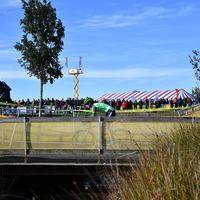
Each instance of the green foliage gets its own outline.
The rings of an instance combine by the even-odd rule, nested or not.
[[[59,54],[63,49],[64,28],[60,19],[57,19],[56,14],[56,9],[52,7],[50,1],[48,4],[46,0],[42,2],[38,0],[29,0],[28,3],[24,0],[21,0],[22,4],[22,9],[24,9],[24,18],[20,20],[20,24],[24,33],[22,37],[21,42],[17,42],[14,48],[21,52],[22,56],[18,61],[21,66],[25,69],[30,77],[33,76],[40,80],[40,103],[39,107],[41,108],[41,105],[43,93],[43,85],[48,82],[53,83],[55,79],[64,77],[61,71],[63,67],[61,65],[59,61]]]
[[[197,87],[193,87],[192,90],[192,96],[197,100],[200,102],[200,90],[199,86],[195,86]]]
[[[190,62],[192,65],[195,72],[195,75],[198,81],[200,81],[200,70],[199,66],[200,62],[200,52],[196,50],[193,50],[194,55],[193,56],[189,56],[190,60]]]
[[[56,79],[63,76],[61,71],[62,67],[59,62],[58,58],[59,54],[63,49],[64,44],[62,40],[64,36],[64,28],[62,24],[61,20],[57,19],[56,14],[56,9],[52,7],[50,2],[48,3],[44,0],[43,3],[38,0],[31,0],[27,3],[25,0],[21,0],[23,5],[24,13],[24,18],[20,22],[22,29],[25,34],[22,36],[21,43],[18,41],[14,47],[19,51],[21,51],[22,57],[19,62],[23,68],[27,71],[30,76],[34,76],[41,80],[44,85],[48,82],[53,83],[55,78]]]

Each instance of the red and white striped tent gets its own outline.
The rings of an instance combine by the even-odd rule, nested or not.
[[[189,99],[190,97],[193,101],[194,99],[191,94],[187,92],[183,89],[174,89],[176,90],[171,90],[161,91],[157,90],[153,92],[143,91],[145,92],[133,92],[115,93],[105,94],[97,99],[95,100],[100,102],[105,99],[110,101],[114,99],[116,101],[117,99],[126,100],[130,100],[134,101],[136,99],[138,102],[141,98],[142,101],[146,99],[146,98],[155,100],[156,99],[160,99],[164,97],[164,99],[172,100],[170,99],[172,98],[174,102],[176,99],[181,97],[182,99],[185,98]]]

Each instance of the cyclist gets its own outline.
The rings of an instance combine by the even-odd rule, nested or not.
[[[115,109],[109,105],[104,103],[94,103],[93,99],[91,97],[87,97],[84,101],[84,107],[87,111],[88,110],[92,107],[92,113],[91,117],[94,117],[95,116],[97,111],[103,113],[105,113],[105,116],[108,117],[113,117],[117,114],[115,114]],[[107,145],[112,145],[113,143],[111,133],[108,128],[106,124],[105,123],[104,127],[108,134],[111,139],[111,142]]]
[[[94,103],[93,99],[89,97],[87,97],[84,101],[84,106],[85,110],[89,110],[92,106],[92,115],[90,116],[94,117],[96,115],[96,111],[97,112],[105,113],[105,116],[109,117],[113,117],[117,114],[115,114],[115,109],[109,105],[104,103]]]

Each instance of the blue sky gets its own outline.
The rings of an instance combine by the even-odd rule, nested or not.
[[[132,92],[134,90],[145,91],[184,89],[190,93],[192,87],[196,85],[196,79],[188,55],[192,55],[192,50],[200,50],[200,39],[199,35],[200,31],[199,21],[200,17],[200,1],[196,0],[192,0],[188,1],[184,0],[142,0],[69,0],[51,0],[52,7],[56,8],[57,17],[62,21],[65,28],[64,49],[60,55],[60,62],[64,66],[64,58],[69,56],[69,68],[78,68],[79,56],[83,56],[83,60],[84,74],[79,75],[79,98],[90,96],[96,99],[106,93]],[[0,74],[1,80],[6,82],[12,89],[11,94],[11,98],[15,100],[39,98],[40,90],[40,84],[39,80],[33,77],[30,78],[22,67],[18,64],[18,60],[22,55],[14,49],[15,43],[20,41],[23,33],[20,24],[20,19],[24,18],[21,0],[0,0],[0,21],[1,25],[0,40]],[[63,71],[64,77],[55,81],[53,85],[49,84],[44,85],[44,89],[43,98],[55,98],[60,99],[74,96],[74,75],[68,75],[68,70],[64,67]]]

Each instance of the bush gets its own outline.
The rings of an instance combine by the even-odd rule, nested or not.
[[[134,167],[130,166],[129,170],[125,170],[118,168],[116,170],[112,170],[112,176],[116,179],[118,184],[109,184],[108,191],[108,199],[118,200],[119,199],[125,200],[136,199],[149,199],[153,200],[162,199],[186,199],[195,200],[200,199],[200,125],[196,125],[193,127],[188,125],[180,124],[180,129],[175,131],[169,135],[155,137],[151,142],[154,148],[154,151],[147,150],[140,152],[141,156],[141,162]]]

